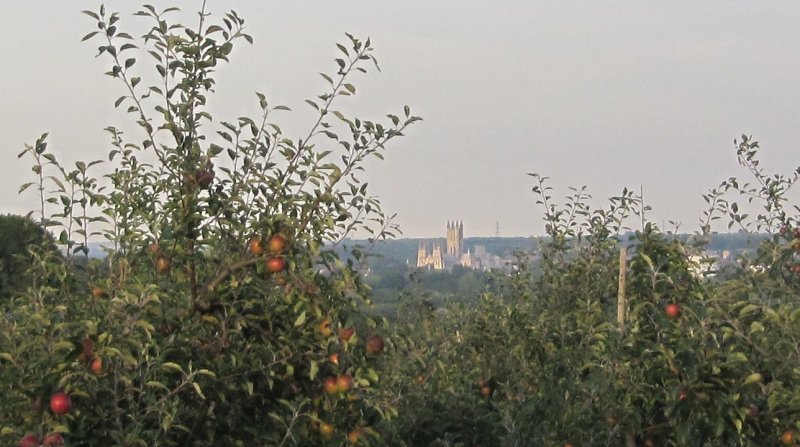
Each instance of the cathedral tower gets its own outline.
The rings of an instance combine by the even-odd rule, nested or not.
[[[463,252],[463,222],[447,222],[447,254],[460,257]]]

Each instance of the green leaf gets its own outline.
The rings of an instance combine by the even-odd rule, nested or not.
[[[313,360],[311,360],[311,364],[310,368],[309,377],[310,380],[314,380],[316,377],[318,373],[319,369],[319,365],[317,361]]]
[[[95,35],[99,33],[99,31],[94,31],[85,35],[81,40],[81,42],[83,42],[91,38]]]
[[[9,353],[3,352],[5,353],[0,353],[0,359],[8,361],[13,363],[14,361],[13,356]]]
[[[306,320],[307,314],[306,316],[306,311],[303,311],[297,318],[294,323],[294,327],[298,327],[302,325]]]
[[[53,425],[50,431],[56,433],[62,433],[67,434],[65,433],[70,433],[68,426],[62,424],[58,424],[54,426]]]
[[[175,363],[171,362],[167,362],[162,365],[164,368],[169,369],[182,373],[184,373],[184,372],[181,366]]]
[[[220,146],[212,143],[209,148],[208,153],[209,157],[215,157],[223,151],[225,149]]]
[[[750,374],[746,379],[745,378],[744,385],[746,385],[757,382],[761,382],[763,376],[759,373],[752,373],[754,374]]]
[[[195,382],[192,383],[192,384],[196,392],[201,399],[205,400],[206,398],[202,392],[201,388],[199,384]]]
[[[157,381],[149,381],[144,384],[149,387],[154,388],[162,389],[168,392],[170,391],[168,387],[162,383]]]
[[[23,192],[31,186],[34,185],[34,182],[27,182],[22,185],[19,190],[18,193],[22,193]]]
[[[732,352],[734,353],[729,353],[727,357],[727,361],[732,363],[739,362],[747,362],[748,360],[747,356],[743,353],[739,352]]]
[[[759,309],[759,306],[755,304],[748,304],[741,309],[739,313],[739,317],[744,317],[752,313],[753,313]]]

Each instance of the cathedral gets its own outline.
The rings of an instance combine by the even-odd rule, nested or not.
[[[427,241],[420,241],[418,252],[417,267],[438,270],[451,269],[453,266],[458,265],[469,268],[472,268],[472,257],[469,251],[464,252],[463,233],[463,222],[447,222],[446,245],[446,251],[443,251],[440,239],[432,242],[432,248]]]

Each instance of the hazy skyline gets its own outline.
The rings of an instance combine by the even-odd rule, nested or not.
[[[669,2],[420,1],[384,2],[347,0],[338,2],[208,1],[208,8],[216,17],[233,8],[243,17],[255,44],[240,44],[218,75],[218,89],[210,107],[217,121],[255,112],[255,91],[265,92],[272,103],[286,104],[294,110],[279,120],[290,137],[297,138],[312,114],[302,102],[325,88],[318,73],[332,71],[337,42],[343,42],[345,32],[372,39],[382,70],[354,80],[359,92],[346,106],[366,119],[400,111],[405,104],[425,119],[389,148],[385,162],[370,162],[365,179],[388,213],[395,213],[405,237],[442,237],[448,220],[463,220],[465,237],[494,235],[497,221],[503,236],[541,235],[541,212],[536,206],[529,171],[551,177],[557,198],[568,194],[567,186],[587,185],[598,204],[626,187],[643,190],[652,221],[678,220],[685,231],[693,231],[705,205],[700,195],[730,176],[747,176],[737,165],[732,140],[747,132],[761,142],[766,170],[788,173],[799,164],[795,146],[800,105],[800,2],[673,1]],[[63,162],[104,158],[108,148],[107,125],[126,127],[131,118],[113,108],[113,101],[123,93],[119,84],[103,74],[110,67],[106,58],[95,58],[96,44],[79,41],[95,24],[79,11],[99,7],[96,1],[38,0],[34,2],[9,2],[0,18],[2,62],[0,66],[0,133],[5,157],[0,165],[0,213],[25,213],[33,207],[33,195],[17,196],[19,185],[32,179],[29,161],[15,158],[25,145],[47,130],[51,148]],[[141,33],[146,22],[131,15],[140,2],[107,2],[107,8],[122,11],[120,28]],[[176,4],[193,24],[200,1],[149,2],[161,9]]]

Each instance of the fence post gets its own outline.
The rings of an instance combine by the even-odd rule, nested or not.
[[[623,246],[620,251],[619,262],[618,296],[617,307],[617,322],[620,330],[624,329],[626,314],[627,304],[625,290],[626,286],[627,266],[627,247]]]

